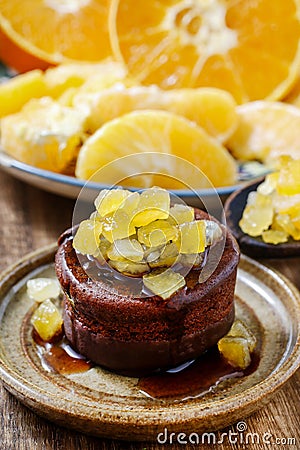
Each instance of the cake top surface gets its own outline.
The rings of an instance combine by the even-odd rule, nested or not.
[[[157,295],[164,299],[170,298],[173,294],[186,285],[187,276],[190,271],[197,269],[201,271],[205,266],[209,250],[221,241],[224,241],[219,257],[224,249],[225,241],[224,237],[226,233],[221,225],[207,214],[195,216],[194,208],[188,206],[178,199],[173,202],[168,191],[158,187],[154,187],[140,192],[132,192],[122,189],[102,190],[95,200],[95,211],[86,219],[82,221],[74,234],[72,245],[76,252],[79,262],[85,270],[93,265],[99,268],[99,273],[103,274],[103,267],[131,280],[131,286],[137,278],[142,285],[143,293],[149,296]]]

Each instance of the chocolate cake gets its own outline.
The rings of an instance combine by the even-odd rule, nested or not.
[[[64,293],[64,327],[66,336],[76,350],[101,366],[125,375],[136,376],[150,373],[158,369],[168,369],[194,359],[212,346],[229,331],[234,319],[234,293],[239,253],[238,245],[230,232],[222,226],[223,238],[216,244],[224,247],[222,256],[216,268],[206,281],[199,283],[199,269],[192,269],[186,276],[186,285],[166,299],[156,295],[148,297],[133,295],[129,288],[116,280],[115,284],[109,288],[103,281],[91,279],[83,268],[73,247],[73,235],[71,229],[66,231],[59,239],[59,248],[56,255],[56,272]],[[202,211],[195,209],[195,220],[207,219],[208,215]]]

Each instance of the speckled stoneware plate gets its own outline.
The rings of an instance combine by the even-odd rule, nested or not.
[[[131,440],[157,440],[157,434],[167,428],[168,432],[200,433],[209,430],[215,430],[229,425],[250,414],[268,402],[272,394],[285,383],[300,365],[300,296],[295,287],[282,276],[243,255],[239,267],[236,294],[236,315],[248,323],[261,342],[260,363],[250,375],[221,382],[214,391],[200,397],[194,397],[183,400],[160,400],[147,397],[138,387],[138,380],[113,374],[96,366],[84,373],[65,376],[47,371],[42,365],[35,350],[30,321],[33,303],[27,296],[25,284],[28,279],[37,276],[54,276],[53,260],[55,245],[27,256],[1,276],[0,291],[0,375],[5,387],[22,402],[42,416],[59,424],[99,436]]]

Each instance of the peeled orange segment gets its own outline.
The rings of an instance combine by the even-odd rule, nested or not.
[[[80,97],[87,98],[89,94],[93,94],[118,82],[123,82],[124,84],[127,80],[127,70],[123,64],[113,61],[108,60],[98,63],[85,63],[79,62],[62,64],[56,67],[48,69],[45,73],[45,81],[50,95],[55,98],[61,96],[68,88],[76,88],[75,93]]]
[[[49,96],[58,100],[62,103],[62,98],[68,98],[72,100],[75,95],[81,94],[85,99],[88,98],[88,93],[94,97],[95,91],[99,91],[121,81],[125,84],[127,81],[127,72],[121,63],[110,61],[99,63],[75,63],[64,64],[49,69],[44,72],[40,70],[33,70],[10,79],[0,84],[0,117],[17,112],[32,98],[39,98],[43,96]],[[72,106],[72,101],[64,101],[65,105],[67,103]]]
[[[237,111],[239,118],[239,125],[232,137],[228,140],[227,145],[235,157],[241,160],[251,160],[256,159],[271,165],[274,165],[281,155],[289,155],[295,159],[300,159],[300,109],[292,105],[279,102],[258,101],[238,106]]]
[[[205,87],[194,89],[175,89],[167,91],[165,95],[168,105],[165,109],[183,116],[195,122],[206,130],[210,135],[215,137],[222,143],[230,137],[238,125],[238,117],[236,111],[236,103],[232,95],[224,90],[210,87]]]
[[[20,47],[30,54],[50,63],[59,63],[69,60],[99,61],[111,56],[111,51],[108,32],[107,18],[109,7],[109,0],[29,0],[25,1],[13,0],[0,0],[0,26],[5,34]]]
[[[85,114],[90,111],[90,104],[94,103],[98,92],[108,88],[117,83],[121,83],[125,86],[131,86],[137,83],[134,80],[128,77],[126,68],[122,64],[112,61],[105,61],[100,63],[75,63],[63,64],[51,69],[47,70],[45,74],[45,79],[49,94],[63,104],[67,106],[76,106]]]
[[[69,88],[68,88],[56,99],[58,103],[62,105],[63,106],[73,107],[73,98],[77,91],[77,88],[75,87],[71,87]]]
[[[101,89],[109,86],[117,81],[123,80],[126,76],[127,72],[123,65],[120,63],[112,61],[105,61],[100,63],[83,63],[79,62],[75,63],[65,63],[53,68],[49,68],[45,73],[45,80],[49,94],[53,97],[58,97],[67,89],[72,87],[79,88],[87,83],[97,85],[97,89]]]
[[[231,0],[226,2],[221,0],[179,0],[147,2],[147,8],[144,3],[131,0],[111,0],[109,29],[113,51],[117,59],[124,61],[133,75],[137,76],[145,84],[157,84],[166,89],[183,87],[213,86],[230,91],[238,102],[265,98],[270,99],[279,99],[287,92],[298,75],[300,58],[299,48],[300,26],[299,12],[300,4],[298,0],[288,0],[284,2],[275,2],[271,0],[255,0],[250,2],[242,0]]]
[[[56,172],[68,172],[76,157],[82,141],[84,126],[84,117],[77,111],[60,105],[47,96],[43,98],[30,100],[23,108],[20,112],[4,117],[1,121],[1,145],[5,152],[17,159],[28,164],[44,169]]]
[[[94,132],[106,122],[126,113],[137,110],[146,109],[158,109],[173,112],[183,116],[195,122],[206,130],[211,135],[215,137],[222,142],[228,138],[233,132],[237,126],[238,118],[235,108],[236,104],[233,98],[228,92],[214,88],[182,89],[176,89],[167,91],[160,89],[156,86],[140,86],[126,87],[124,84],[118,83],[107,89],[102,89],[98,87],[98,91],[91,94],[82,90],[75,94],[73,100],[74,107],[88,111],[87,116],[87,123],[89,131]]]
[[[178,181],[184,181],[195,187],[202,188],[211,188],[210,182],[215,186],[223,186],[235,184],[236,178],[236,162],[224,147],[215,140],[207,135],[205,131],[192,122],[172,113],[154,110],[134,112],[124,115],[105,124],[96,133],[86,140],[79,153],[76,169],[76,174],[79,178],[88,179],[93,176],[93,181],[104,182],[104,173],[100,169],[110,162],[129,155],[138,154],[138,158],[129,164],[120,160],[118,164],[109,166],[109,173],[105,182],[118,182],[125,185],[132,185],[131,174],[144,173],[140,180],[142,187],[157,185],[168,188],[183,186]],[[160,156],[167,155],[178,156],[180,158],[173,158],[168,167],[162,163]],[[210,181],[191,165],[184,164],[184,160],[188,161],[197,167],[208,177]],[[161,176],[158,181],[157,173],[170,175],[169,177]]]
[[[132,87],[128,87],[123,82],[114,84],[106,89],[102,87],[99,83],[93,85],[89,82],[79,90],[73,99],[73,104],[76,109],[83,110],[87,115],[87,126],[90,132],[94,132],[105,123],[124,114],[137,110],[146,109],[166,109],[166,99],[165,91],[160,90],[157,86],[152,86],[148,87],[136,85]]]
[[[138,82],[134,78],[129,76],[127,68],[121,63],[113,61],[108,60],[95,65],[96,69],[92,75],[88,77],[82,86],[78,90],[76,97],[84,99],[85,98],[89,99],[88,95],[95,96],[98,92],[111,87],[116,84],[126,87],[134,86],[138,86]]]
[[[34,70],[10,79],[0,84],[0,118],[19,111],[24,105],[27,102],[32,98],[38,98],[44,96],[47,92],[46,84],[43,77],[43,72],[40,70]]]
[[[56,67],[46,70],[45,75],[45,82],[47,86],[49,95],[54,98],[58,97],[66,90],[72,87],[77,88],[82,85],[89,75],[91,75],[95,69],[95,64],[63,64]]]

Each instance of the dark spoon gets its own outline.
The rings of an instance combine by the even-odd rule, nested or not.
[[[261,237],[252,237],[244,233],[239,226],[239,222],[246,204],[248,195],[250,192],[256,190],[259,184],[261,184],[264,178],[260,179],[245,185],[245,186],[231,194],[226,201],[224,208],[227,225],[237,240],[243,253],[250,255],[248,256],[263,258],[280,258],[296,256],[300,256],[300,241],[296,241],[291,238],[285,243],[275,245],[266,243],[262,241]]]

